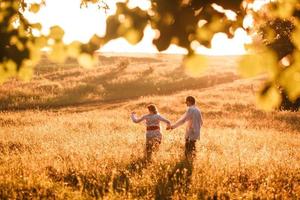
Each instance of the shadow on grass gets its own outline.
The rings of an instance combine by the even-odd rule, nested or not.
[[[72,188],[73,190],[77,190],[92,197],[96,199],[102,198],[105,194],[109,192],[110,185],[111,179],[111,174],[103,174],[91,171],[87,173],[85,173],[71,169],[64,173],[57,170],[51,166],[50,166],[46,168],[48,177],[54,182],[61,183],[63,183],[64,186]]]
[[[102,174],[95,172],[91,172],[85,173],[70,169],[64,173],[60,172],[51,166],[47,167],[47,173],[49,178],[53,181],[63,183],[64,186],[70,187],[74,190],[80,191],[85,194],[96,199],[100,199],[110,192],[125,194],[133,189],[130,182],[130,178],[135,175],[142,172],[150,163],[144,158],[138,158],[130,163],[123,169],[114,174],[113,172]],[[170,170],[167,169],[167,165],[161,172],[160,178],[155,186],[153,197],[156,199],[172,199],[172,197],[175,193],[182,198],[186,198],[191,182],[191,178],[193,167],[193,161],[181,160]],[[148,191],[133,190],[138,193],[131,194],[140,198],[146,194],[142,193]]]
[[[163,200],[167,199],[171,199],[175,192],[176,192],[179,197],[180,195],[180,198],[186,199],[186,196],[189,190],[193,168],[193,161],[191,160],[183,159],[177,163],[176,164],[168,173],[165,173],[166,169],[161,172],[163,173],[161,177],[158,181],[155,187],[155,199]]]
[[[125,167],[126,168],[122,170],[117,173],[114,177],[112,181],[113,189],[116,192],[125,192],[129,191],[130,187],[130,176],[133,176],[134,174],[141,173],[143,169],[144,169],[148,166],[149,162],[144,158],[139,158],[133,161]]]
[[[112,172],[102,174],[98,172],[92,171],[85,173],[81,172],[77,170],[70,169],[64,173],[57,170],[51,166],[47,167],[46,169],[48,177],[53,181],[62,183],[66,186],[76,190],[80,191],[85,194],[96,199],[102,198],[111,191],[118,193],[127,193],[130,188],[130,177],[136,174],[136,173],[140,173],[143,169],[147,167],[147,163],[145,159],[140,158],[133,161],[124,168],[125,169],[120,170],[115,174]]]
[[[4,183],[0,183],[0,198],[1,200],[22,199],[42,199],[53,200],[57,199],[57,197],[53,188],[46,188],[40,185],[30,186],[25,184],[10,182],[8,181]]]
[[[0,158],[2,154],[3,155],[11,155],[16,154],[14,155],[20,154],[25,152],[32,153],[33,151],[33,150],[32,146],[27,145],[19,142],[11,142],[3,143],[5,142],[0,142]]]
[[[297,133],[300,129],[300,114],[299,116],[300,111],[298,112],[288,112],[288,116],[287,114],[285,115],[279,116],[275,116],[275,119],[282,123],[283,122],[289,125],[290,127],[293,131],[297,131]]]

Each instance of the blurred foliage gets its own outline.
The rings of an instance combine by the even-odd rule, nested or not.
[[[29,23],[23,16],[23,11],[27,10],[36,14],[45,2],[30,4],[23,0],[1,0],[0,5],[0,81],[5,81],[8,77],[18,76],[26,80],[31,77],[34,66],[38,63],[41,56],[41,50],[46,49],[50,59],[57,62],[64,62],[67,57],[75,57],[82,66],[89,68],[96,64],[96,59],[93,52],[109,41],[123,36],[130,44],[137,44],[143,37],[145,27],[149,24],[157,33],[153,43],[159,51],[166,50],[171,44],[175,44],[187,50],[188,54],[184,60],[186,72],[195,76],[202,71],[205,64],[203,57],[194,55],[194,49],[192,44],[200,44],[210,48],[212,38],[215,33],[223,32],[232,38],[236,30],[241,27],[251,34],[256,33],[259,37],[250,47],[256,50],[242,58],[239,70],[244,77],[266,74],[266,83],[260,95],[263,106],[270,98],[270,105],[265,107],[276,108],[283,97],[279,95],[283,89],[290,101],[296,101],[300,94],[300,38],[300,4],[298,0],[279,0],[268,3],[261,9],[257,11],[251,5],[255,0],[150,0],[151,6],[147,11],[137,7],[128,7],[128,1],[117,3],[117,9],[115,14],[108,17],[105,37],[93,36],[87,44],[82,44],[76,41],[68,45],[63,42],[64,31],[58,26],[52,27],[49,34],[44,36],[41,32],[42,25]],[[105,0],[82,0],[81,6],[87,6],[91,3],[97,4],[100,9],[109,10]],[[244,16],[251,16],[254,20],[254,26],[243,28]],[[226,16],[228,9],[236,13],[235,20]],[[217,5],[222,9],[216,9]]]
[[[96,59],[92,53],[100,47],[98,40],[101,40],[97,36],[93,37],[88,44],[82,44],[75,41],[68,45],[63,42],[64,30],[58,26],[51,27],[48,35],[41,34],[42,26],[40,23],[30,23],[23,15],[24,11],[35,13],[39,12],[40,7],[45,5],[45,2],[29,4],[24,1],[1,0],[0,5],[0,83],[11,77],[17,76],[22,79],[29,80],[32,76],[34,67],[39,61],[43,53],[42,50],[48,50],[44,52],[47,53],[50,59],[56,62],[64,62],[67,57],[73,57],[86,61],[81,64],[85,67],[90,67]]]
[[[274,57],[276,62],[273,71],[275,76],[269,78],[269,80],[276,88],[276,93],[280,93],[280,100],[278,104],[274,104],[274,107],[278,107],[283,110],[290,110],[297,111],[300,107],[300,90],[299,57],[299,40],[300,36],[299,27],[299,15],[300,9],[298,1],[291,0],[287,1],[280,1],[268,4],[259,12],[255,13],[256,23],[255,27],[261,37],[261,41],[264,46],[266,46],[268,51],[272,50],[275,54]],[[265,84],[263,91],[270,89],[271,91],[269,84]],[[261,68],[268,69],[271,65],[263,65],[262,63]],[[261,93],[263,97],[265,93]]]

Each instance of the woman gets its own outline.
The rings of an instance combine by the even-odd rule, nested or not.
[[[132,112],[131,117],[132,121],[136,123],[138,123],[145,120],[146,128],[146,159],[150,161],[152,154],[152,152],[157,150],[161,142],[162,136],[160,129],[160,121],[165,122],[169,128],[170,126],[170,121],[166,119],[158,113],[156,106],[153,104],[149,104],[151,105],[147,106],[149,112],[150,113],[145,115],[140,118],[137,117],[135,112]]]

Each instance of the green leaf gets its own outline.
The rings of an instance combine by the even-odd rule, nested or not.
[[[9,77],[11,77],[15,75],[17,71],[17,64],[12,60],[8,60],[8,61],[4,63],[5,69],[6,67],[6,72]]]
[[[31,27],[34,29],[41,31],[42,29],[42,24],[40,23],[33,23],[35,24],[31,24]]]
[[[14,45],[19,49],[17,50],[23,51],[24,50],[24,46],[22,42],[15,36],[13,36],[10,41],[11,46],[12,45]]]
[[[265,35],[266,33],[265,39],[269,42],[273,42],[274,41],[276,37],[276,33],[272,28],[268,27],[266,27],[265,30]]]
[[[265,90],[263,94],[258,94],[256,100],[257,106],[261,109],[268,111],[270,111],[276,108],[280,105],[281,101],[281,96],[277,88],[273,86],[269,87],[268,87],[266,91]]]
[[[54,39],[56,40],[60,40],[62,39],[64,35],[64,31],[61,27],[57,26],[54,26],[50,28],[50,32],[49,37]]]
[[[218,32],[223,29],[224,25],[224,21],[220,18],[214,17],[210,23],[208,24],[209,28],[212,32]]]
[[[295,8],[297,1],[298,0],[287,0],[280,2],[277,10],[277,12],[278,16],[284,19],[291,17],[295,9]]]
[[[299,51],[300,49],[300,27],[299,27],[300,25],[298,25],[295,30],[292,34],[292,41],[294,44],[298,49]]]
[[[7,79],[16,75],[17,70],[17,66],[15,62],[11,60],[9,60],[4,62],[1,64],[0,62],[0,83],[2,83],[7,80]]]
[[[128,30],[124,36],[124,37],[129,43],[133,45],[138,43],[142,38],[143,37],[143,33],[138,31],[134,29],[129,29],[131,30]]]
[[[27,46],[30,51],[30,56],[29,56],[31,63],[32,61],[32,65],[33,65],[37,64],[40,60],[41,56],[41,50],[39,46],[38,45],[34,45],[32,42],[28,42],[27,45]]]
[[[29,11],[33,13],[35,13],[39,12],[40,8],[40,5],[36,3],[35,3],[31,5]]]
[[[265,51],[252,54],[244,55],[240,61],[238,69],[239,73],[242,77],[252,77],[266,73],[270,76],[271,79],[274,79],[278,73],[278,66],[276,57],[275,53],[269,50],[265,50]]]
[[[45,47],[47,45],[48,39],[44,36],[39,37],[35,38],[35,43],[34,43],[36,47],[41,48]]]
[[[5,82],[6,78],[6,74],[3,67],[3,64],[0,63],[0,83],[1,83]]]
[[[78,56],[79,56],[81,50],[80,47],[81,46],[80,42],[75,41],[73,42],[67,46],[67,52],[68,56],[75,58]]]
[[[199,40],[202,41],[202,40],[206,41],[210,41],[212,38],[214,34],[210,29],[203,27],[199,27],[196,31],[196,35]]]
[[[60,42],[61,43],[54,43],[56,44],[52,45],[52,48],[49,54],[49,58],[55,62],[57,62],[61,63],[65,62],[65,61],[67,57],[67,52],[66,52],[64,44]]]
[[[295,62],[294,64],[286,69],[285,70],[280,77],[279,81],[282,86],[284,87],[287,92],[289,99],[291,99],[293,101],[297,99],[300,95],[300,62]]]
[[[26,81],[30,81],[33,76],[34,71],[32,66],[27,65],[22,67],[21,67],[19,71],[18,72],[18,76],[21,80]]]
[[[97,58],[92,56],[91,55],[86,53],[82,53],[78,58],[78,61],[81,66],[85,68],[90,69],[94,67],[97,63]]]
[[[202,75],[202,74],[205,70],[207,66],[207,61],[205,57],[201,55],[194,54],[190,56],[189,56],[184,59],[183,63],[185,70],[186,74],[192,77],[198,77]]]
[[[3,13],[0,12],[0,23],[2,23],[4,19],[4,17],[5,17]]]

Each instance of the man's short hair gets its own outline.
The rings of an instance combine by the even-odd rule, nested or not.
[[[195,98],[192,96],[188,96],[187,98],[186,96],[186,101],[190,102],[193,106],[196,102]]]

